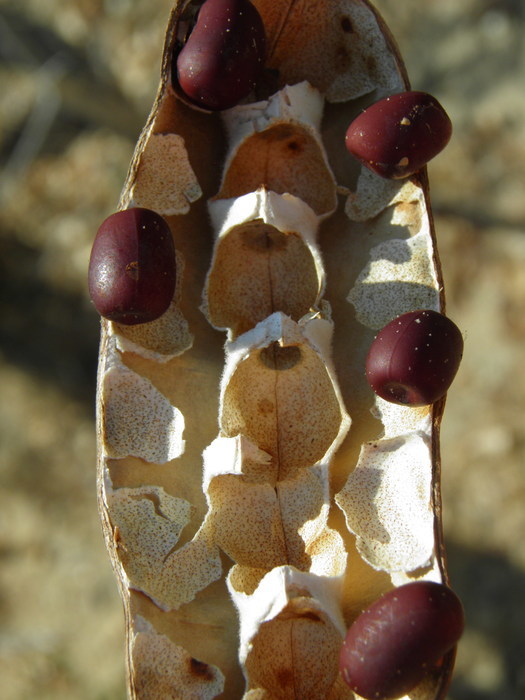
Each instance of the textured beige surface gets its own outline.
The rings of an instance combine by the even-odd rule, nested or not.
[[[310,207],[291,195],[280,196],[262,189],[234,200],[221,200],[210,203],[209,208],[217,237],[203,295],[203,308],[211,324],[217,328],[228,329],[231,338],[250,329],[278,309],[297,321],[317,306],[324,283],[324,273],[319,249],[315,242],[319,222]]]
[[[139,457],[148,462],[165,463],[181,455],[184,450],[184,417],[150,382],[119,363],[108,367],[104,375],[104,388],[106,393],[105,416],[105,445],[106,453],[109,458],[121,458],[129,455]]]
[[[1,4],[5,80],[0,102],[6,168],[2,188],[1,234],[3,283],[7,293],[2,299],[1,543],[2,627],[0,662],[5,698],[124,698],[123,635],[120,604],[100,535],[94,495],[92,398],[98,322],[85,297],[85,271],[93,234],[102,219],[114,209],[132,149],[156,88],[159,47],[170,3],[117,2],[103,6],[78,0],[16,3],[5,0]],[[516,700],[523,696],[523,630],[525,573],[524,444],[523,304],[525,299],[524,184],[523,8],[520,2],[489,3],[479,0],[429,2],[384,0],[379,3],[402,47],[414,87],[434,91],[450,112],[456,129],[450,146],[429,168],[440,248],[448,293],[448,312],[466,334],[466,349],[462,367],[448,397],[443,429],[444,501],[452,581],[466,604],[468,628],[461,647],[451,699]]]
[[[327,0],[319,0],[315,3],[299,0],[289,5],[276,3],[270,7],[261,0],[253,3],[264,9],[263,19],[269,28],[269,33],[278,37],[278,46],[269,46],[269,66],[278,66],[283,81],[294,84],[303,80],[306,72],[310,83],[327,95],[329,101],[343,101],[368,93],[381,80],[381,87],[392,87],[397,82],[385,80],[385,76],[393,73],[393,59],[384,50],[385,42],[362,2],[351,0],[341,3],[345,11],[342,38],[339,29],[340,8]],[[335,25],[337,33],[327,45],[322,39]],[[354,25],[362,28],[359,33],[354,33]]]
[[[171,697],[183,700],[192,700],[196,697],[211,700],[224,689],[224,677],[217,668],[200,662],[193,658],[182,648],[174,644],[166,637],[157,633],[144,619],[141,623],[142,628],[133,640],[133,657],[141,681],[137,691],[140,697],[146,697],[152,700],[164,700]]]
[[[349,529],[357,536],[357,547],[363,558],[375,568],[393,573],[401,571],[410,572],[430,565],[433,545],[433,514],[429,506],[432,470],[430,447],[423,434],[411,433],[399,437],[382,440],[364,445],[355,469],[349,477],[342,491],[336,495],[336,501],[344,512]]]
[[[137,181],[132,191],[133,205],[152,209],[164,216],[188,213],[190,204],[201,197],[202,192],[189,162],[183,139],[179,135],[158,133],[153,135],[143,153],[139,167]]]

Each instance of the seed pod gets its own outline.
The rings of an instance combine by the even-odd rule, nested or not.
[[[387,401],[413,406],[420,406],[433,403],[439,399],[446,393],[456,374],[461,360],[463,349],[463,341],[461,333],[455,324],[443,314],[430,310],[423,310],[406,313],[392,321],[380,331],[371,345],[366,362],[366,373],[368,381],[375,392]]]
[[[410,91],[393,95],[377,102],[362,112],[350,125],[346,133],[345,143],[348,151],[369,168],[382,177],[395,179],[408,177],[419,170],[446,147],[451,135],[452,127],[449,117],[436,99],[427,93],[415,91]]]
[[[132,208],[115,213],[106,219],[99,228],[93,245],[88,272],[89,293],[98,312],[107,319],[128,325],[141,324],[155,320],[166,311],[173,297],[176,279],[175,252],[171,231],[165,220],[153,211],[142,208]]]
[[[349,118],[366,94],[395,94],[409,88],[404,69],[381,19],[366,0],[254,0],[268,38],[267,69],[276,72],[278,93],[259,102],[238,104],[219,118],[172,96],[173,57],[196,3],[177,0],[168,26],[158,95],[133,157],[119,209],[140,204],[165,215],[177,244],[178,285],[168,311],[155,323],[127,327],[102,321],[98,390],[98,501],[107,545],[120,586],[126,616],[130,698],[302,698],[354,699],[339,670],[339,653],[348,625],[368,604],[389,588],[424,578],[447,583],[440,520],[438,428],[444,401],[411,410],[393,404],[373,406],[363,367],[374,334],[393,317],[417,309],[443,309],[443,288],[424,172],[404,181],[387,181],[363,167],[356,180],[341,144]],[[429,668],[415,691],[419,700],[444,700],[454,658],[453,650],[446,653],[440,666]],[[244,41],[235,31],[233,45]],[[346,206],[336,205],[345,192]]]
[[[173,56],[172,80],[176,76],[178,83],[186,95],[199,106],[211,110],[225,110],[235,105],[252,91],[263,66],[265,54],[265,37],[264,26],[257,10],[248,0],[206,0],[200,9],[195,26],[179,54]]]
[[[418,684],[426,672],[440,660],[444,654],[455,646],[462,634],[464,625],[464,615],[461,603],[456,595],[450,588],[434,582],[424,581],[405,585],[390,591],[374,603],[357,618],[348,631],[340,655],[340,667],[344,680],[358,695],[371,700],[386,700],[403,696]]]

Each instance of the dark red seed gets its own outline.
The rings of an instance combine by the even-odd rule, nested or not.
[[[455,646],[461,636],[464,626],[464,614],[462,604],[454,592],[448,586],[432,582],[425,581],[408,584],[389,591],[359,616],[348,630],[340,655],[340,668],[343,678],[353,691],[365,698],[372,700],[386,700],[403,696],[418,684],[430,668],[437,666],[443,655]]]
[[[196,23],[186,43],[178,55],[174,57],[172,76],[176,75],[181,89],[197,105],[210,110],[224,110],[236,105],[253,90],[264,63],[266,44],[264,26],[258,11],[249,0],[207,0],[200,8]]]
[[[371,387],[379,396],[388,401],[404,405],[419,406],[433,403],[445,395],[456,374],[463,354],[463,339],[460,331],[454,323],[444,315],[432,310],[420,310],[404,314],[393,320],[380,331],[372,343],[366,361],[366,376]]]
[[[395,179],[408,177],[423,167],[447,145],[452,132],[451,121],[443,108],[435,98],[425,92],[409,91],[390,96],[375,103],[361,113],[350,125],[347,131],[345,140],[348,151],[366,166],[382,177]]]
[[[176,279],[176,265],[174,244],[170,229],[166,221],[154,211],[142,208],[131,208],[113,214],[104,221],[98,230],[91,253],[88,278],[90,296],[98,312],[107,319],[129,325],[148,322],[156,319],[166,311],[173,297]]]

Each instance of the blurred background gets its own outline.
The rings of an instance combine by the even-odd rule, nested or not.
[[[0,422],[0,679],[3,700],[124,700],[124,638],[121,606],[100,531],[95,496],[94,394],[99,321],[86,296],[86,270],[92,240],[100,222],[115,209],[136,139],[144,123],[156,90],[163,38],[171,3],[167,0],[0,0]],[[464,332],[466,345],[463,363],[449,396],[442,430],[444,518],[452,583],[465,603],[468,626],[460,647],[451,700],[517,700],[525,697],[525,7],[523,0],[380,0],[376,2],[399,42],[414,88],[432,92],[448,110],[456,130],[449,147],[428,167],[450,316]]]

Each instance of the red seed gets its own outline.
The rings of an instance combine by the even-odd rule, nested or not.
[[[443,108],[435,98],[425,92],[411,91],[390,96],[375,103],[361,113],[350,125],[347,131],[345,143],[348,151],[366,166],[382,177],[395,179],[408,177],[423,167],[447,145],[452,132],[451,121]]]
[[[172,76],[176,76],[182,91],[197,105],[210,110],[224,110],[236,105],[253,90],[264,63],[266,44],[264,25],[256,8],[247,0],[207,0],[200,8],[196,23],[186,43],[178,55],[174,57]]]
[[[428,670],[437,665],[441,658],[457,644],[464,627],[464,613],[460,600],[449,587],[437,583],[424,581],[409,584],[389,591],[359,616],[348,630],[340,655],[340,668],[343,678],[353,691],[365,698],[372,700],[383,700],[402,697],[421,681]]]
[[[433,403],[445,395],[456,374],[463,354],[463,341],[461,333],[455,324],[444,315],[432,310],[419,310],[402,315],[392,321],[380,331],[372,343],[366,361],[366,376],[371,387],[379,396],[388,401],[404,405],[419,406]]]
[[[176,260],[172,235],[168,223],[154,211],[142,208],[132,208],[115,213],[107,218],[99,228],[92,249],[88,275],[89,293],[98,312],[107,319],[123,324],[132,325],[153,321],[166,311],[173,297],[176,279]]]

